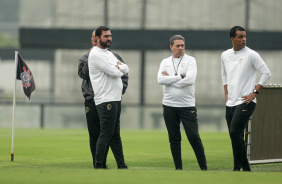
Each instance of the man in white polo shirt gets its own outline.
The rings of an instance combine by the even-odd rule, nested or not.
[[[244,28],[239,26],[234,26],[230,31],[230,38],[234,48],[229,49],[222,53],[221,57],[222,79],[224,87],[226,106],[226,119],[232,144],[234,163],[233,171],[240,171],[242,167],[244,171],[251,171],[247,157],[244,139],[244,131],[249,119],[254,111],[256,104],[256,97],[265,85],[271,74],[268,67],[258,53],[246,46],[246,33]],[[255,84],[258,71],[261,75],[259,83],[255,88]]]
[[[121,139],[120,134],[120,123],[121,103],[121,99],[123,86],[121,78],[124,74],[128,73],[129,70],[127,65],[119,61],[114,55],[114,54],[107,49],[111,46],[112,41],[112,37],[110,29],[106,27],[102,26],[97,28],[95,32],[97,41],[97,46],[93,47],[89,54],[88,65],[90,78],[94,93],[94,100],[96,104],[97,110],[100,120],[100,134],[96,146],[96,151],[94,168],[99,169],[106,169],[104,162],[108,146],[110,144],[114,155],[117,161],[119,169],[127,169],[127,166],[124,162],[124,158]]]
[[[182,123],[187,137],[195,153],[201,170],[208,170],[203,145],[198,132],[197,110],[195,106],[195,83],[197,72],[196,62],[195,58],[184,53],[185,51],[185,39],[180,35],[175,35],[170,38],[170,45],[173,55],[165,59],[161,62],[158,74],[158,83],[163,85],[163,115],[168,132],[171,151],[176,169],[178,170],[182,170],[181,143],[180,120]]]

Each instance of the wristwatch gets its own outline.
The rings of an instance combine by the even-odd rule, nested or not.
[[[259,94],[259,92],[255,89],[252,91],[257,94]]]

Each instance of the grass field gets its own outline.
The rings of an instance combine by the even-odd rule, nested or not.
[[[227,133],[200,133],[205,149],[209,171],[200,171],[194,154],[190,145],[182,131],[182,155],[184,171],[175,171],[169,147],[168,139],[166,131],[147,131],[127,130],[121,131],[125,157],[129,170],[118,170],[116,166],[114,158],[110,151],[107,164],[109,168],[108,170],[93,170],[92,161],[88,140],[88,133],[86,129],[16,129],[15,134],[15,162],[10,162],[11,138],[11,129],[0,129],[0,184],[12,184],[16,183],[41,184],[58,183],[62,184],[83,183],[126,183],[142,184],[147,183],[167,183],[171,184],[188,183],[230,184],[235,183],[250,183],[263,184],[268,183],[272,184],[277,183],[281,184],[282,180],[282,164],[272,164],[251,166],[253,172],[232,172],[232,156],[230,140]]]

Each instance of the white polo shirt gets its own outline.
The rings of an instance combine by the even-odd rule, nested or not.
[[[195,107],[195,82],[197,73],[197,69],[196,62],[195,58],[184,54],[184,56],[180,58],[174,58],[171,56],[163,60],[162,59],[158,73],[158,83],[163,85],[163,99],[162,103],[167,106],[176,107]],[[169,76],[163,76],[161,71],[166,71]],[[186,77],[182,79],[181,75],[186,75]]]
[[[102,49],[96,46],[94,46],[89,55],[88,61],[89,73],[92,86],[94,93],[94,100],[97,106],[98,105],[105,102],[114,101],[121,101],[122,91],[123,86],[122,83],[121,76],[129,72],[129,70],[127,65],[123,63],[120,65],[118,70],[116,67],[118,59],[114,56],[112,52],[111,52],[106,49]]]
[[[223,85],[227,84],[228,90],[228,100],[226,104],[228,106],[235,106],[243,103],[242,96],[247,96],[251,94],[255,88],[255,84],[257,76],[257,70],[263,75],[259,83],[264,86],[271,75],[269,70],[265,63],[258,53],[251,49],[246,47],[238,51],[234,51],[233,48],[229,49],[222,53],[221,57],[221,61],[222,77]],[[256,98],[252,101],[256,103]]]

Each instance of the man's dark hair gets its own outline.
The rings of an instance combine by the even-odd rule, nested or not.
[[[174,40],[183,40],[185,43],[185,38],[183,36],[179,35],[175,35],[171,37],[170,40],[170,45],[173,46],[174,42]]]
[[[97,28],[95,32],[95,36],[99,36],[97,37],[101,38],[102,31],[106,31],[111,30],[109,28],[104,26],[101,26]]]
[[[239,26],[233,26],[235,27],[231,28],[229,34],[231,39],[233,36],[233,39],[236,35],[236,31],[245,31],[245,29],[243,27]]]

